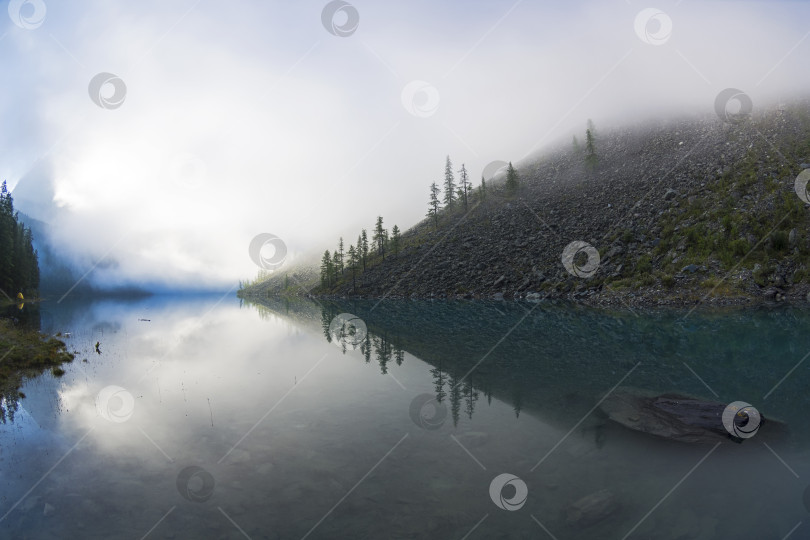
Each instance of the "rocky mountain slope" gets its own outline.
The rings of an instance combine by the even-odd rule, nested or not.
[[[295,295],[311,287],[312,294],[361,297],[570,298],[589,303],[676,304],[805,298],[810,287],[809,203],[795,189],[797,176],[810,165],[810,103],[802,101],[756,113],[743,121],[729,122],[714,116],[654,122],[596,134],[597,166],[587,167],[582,153],[569,146],[519,165],[520,187],[513,193],[497,182],[483,200],[476,194],[467,212],[459,205],[441,211],[438,226],[426,219],[403,234],[403,247],[397,256],[373,257],[367,270],[357,275],[355,288],[349,271],[332,287],[320,286],[312,274],[293,283]],[[264,285],[264,291],[284,292],[289,287]],[[280,275],[270,281],[279,284]]]

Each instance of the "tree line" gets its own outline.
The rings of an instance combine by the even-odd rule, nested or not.
[[[445,208],[450,209],[462,205],[465,212],[469,209],[469,202],[475,191],[469,179],[468,172],[464,163],[458,171],[459,175],[457,184],[450,155],[446,158],[444,178],[442,184],[444,197],[440,199],[442,190],[436,182],[432,182],[430,188],[427,217],[432,218],[436,227],[438,227],[438,221],[439,211]],[[507,194],[514,194],[519,186],[519,178],[516,170],[510,161],[507,167],[505,186]],[[483,201],[489,192],[484,175],[482,173],[481,182],[478,188],[479,199]]]
[[[4,180],[0,189],[0,289],[9,297],[20,293],[26,295],[34,295],[38,290],[40,276],[39,272],[37,251],[33,248],[31,229],[26,227],[19,220],[19,214],[14,209],[13,200]]]
[[[383,217],[378,215],[370,242],[367,230],[363,228],[358,236],[355,244],[350,244],[346,250],[343,236],[339,238],[337,247],[332,253],[327,248],[322,257],[320,271],[321,287],[330,287],[334,285],[345,276],[347,271],[351,272],[353,288],[356,288],[356,279],[358,271],[364,272],[370,264],[370,260],[375,253],[381,260],[385,259],[386,253],[395,257],[399,254],[401,247],[401,231],[397,225],[393,226],[390,234],[383,224]]]

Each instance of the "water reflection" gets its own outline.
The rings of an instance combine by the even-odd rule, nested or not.
[[[807,370],[801,365],[764,398],[810,349],[806,313],[796,310],[683,314],[606,312],[546,304],[483,303],[262,301],[245,307],[229,296],[93,302],[48,306],[53,330],[72,333],[68,344],[80,353],[61,380],[47,375],[28,381],[13,425],[0,426],[0,482],[0,535],[11,538],[244,537],[239,529],[252,538],[427,537],[534,538],[544,535],[538,521],[558,538],[621,538],[639,523],[630,538],[782,537],[805,516],[802,479],[810,475],[805,411]],[[625,384],[661,393],[675,391],[715,400],[745,400],[792,427],[788,438],[777,441],[757,436],[741,445],[723,444],[715,449],[668,442],[609,423],[592,408],[622,378]],[[678,488],[644,522],[639,521],[678,483]],[[592,524],[594,504],[611,510]],[[739,508],[759,508],[757,513],[740,513]],[[698,473],[683,479],[699,463]]]

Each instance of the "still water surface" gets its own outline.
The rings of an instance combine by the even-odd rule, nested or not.
[[[810,538],[810,396],[810,362],[801,362],[810,349],[810,312],[790,308],[724,311],[613,312],[560,305],[468,302],[270,302],[252,306],[229,295],[44,303],[41,307],[42,330],[72,334],[65,342],[79,354],[61,379],[47,373],[24,384],[25,399],[4,401],[5,422],[0,427],[0,538],[556,538],[757,539]],[[723,403],[742,400],[789,426],[786,434],[764,428],[743,443],[688,445],[634,432],[608,421],[596,405],[616,385],[691,395]],[[571,504],[603,490],[611,492],[611,509],[596,523],[572,517]],[[329,326],[341,312],[357,316],[356,332],[340,339]]]

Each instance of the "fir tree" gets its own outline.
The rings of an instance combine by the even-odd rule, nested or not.
[[[329,250],[326,250],[323,255],[320,268],[321,284],[323,287],[327,287],[331,285],[332,267],[332,259]]]
[[[391,248],[395,257],[397,256],[399,251],[400,245],[400,231],[397,225],[395,224],[392,229]]]
[[[387,231],[383,227],[383,218],[380,216],[378,216],[375,227],[373,238],[373,243],[375,248],[377,252],[384,260],[385,254],[385,249],[387,241]]]
[[[339,242],[338,249],[339,271],[342,276],[344,267],[344,242],[342,237],[340,237]]]
[[[332,259],[332,271],[334,283],[338,282],[340,275],[340,259],[339,255],[337,251],[334,251]]]
[[[506,190],[513,194],[517,189],[519,185],[518,180],[518,174],[516,170],[513,166],[511,162],[509,162],[507,170],[507,175],[505,184]]]
[[[367,233],[366,229],[362,229],[361,236],[361,242],[359,247],[362,261],[363,270],[366,271],[366,265],[367,259],[369,252],[369,245]]]
[[[434,221],[436,227],[438,227],[438,212],[440,208],[440,202],[438,196],[440,191],[436,183],[432,182],[430,189],[430,194],[429,209],[427,215],[429,217],[433,217]]]
[[[594,169],[598,161],[596,153],[595,136],[589,128],[586,132],[586,149],[585,162],[589,169]]]
[[[448,154],[446,159],[444,189],[444,203],[446,207],[450,207],[453,205],[456,195],[456,189],[454,175],[452,167],[452,163]]]
[[[460,198],[463,203],[466,212],[468,208],[468,194],[470,190],[471,186],[465,164],[464,163],[459,171],[460,186],[459,188]]]
[[[486,196],[487,187],[486,186],[486,181],[483,175],[482,174],[481,183],[479,189],[480,197],[482,201],[485,200]]]
[[[357,252],[352,244],[350,245],[348,251],[348,267],[352,274],[353,291],[356,290],[356,280],[355,278],[356,274],[356,270],[358,267],[358,261]]]

